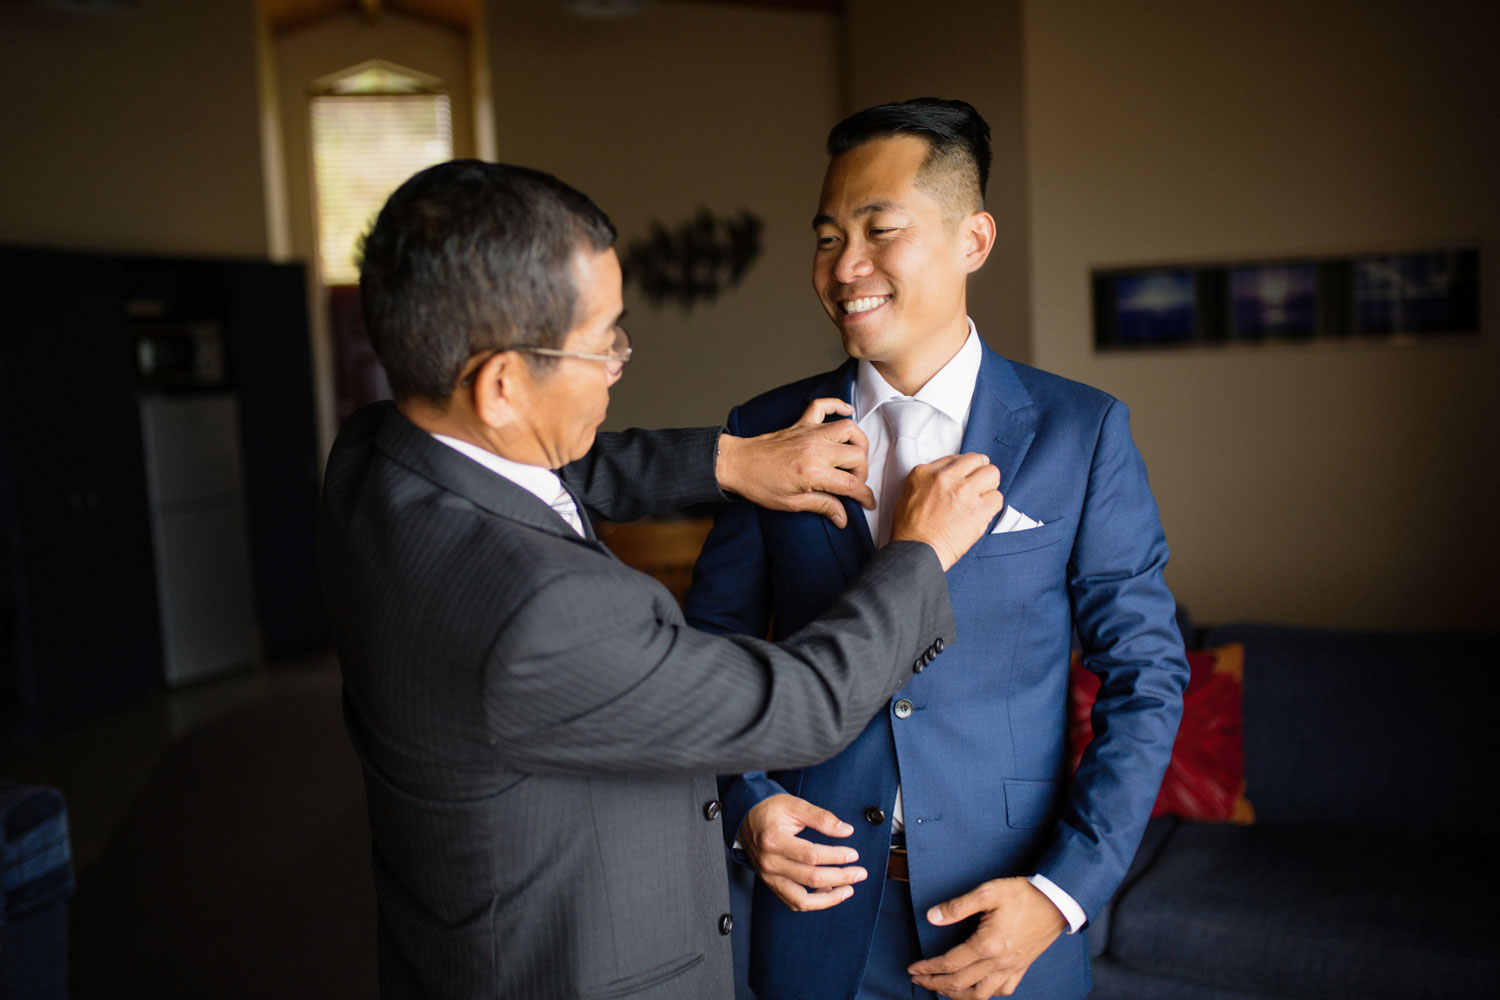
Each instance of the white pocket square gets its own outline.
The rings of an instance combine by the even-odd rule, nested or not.
[[[991,533],[1001,533],[1032,529],[1041,527],[1042,523],[1031,518],[1013,507],[1006,506]]]

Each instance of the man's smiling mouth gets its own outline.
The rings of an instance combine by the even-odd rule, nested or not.
[[[840,303],[844,313],[848,315],[867,312],[877,308],[891,299],[890,294],[880,296],[870,296],[851,299]]]

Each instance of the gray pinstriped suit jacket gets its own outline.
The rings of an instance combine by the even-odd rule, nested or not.
[[[535,497],[430,437],[385,403],[351,416],[329,458],[319,535],[320,568],[344,675],[346,723],[363,764],[373,838],[382,992],[384,997],[633,998],[708,1000],[731,997],[730,946],[720,922],[729,909],[713,774],[807,764],[828,758],[854,739],[938,637],[951,644],[955,633],[943,574],[932,550],[916,542],[888,545],[829,614],[782,644],[703,634],[687,627],[669,591],[617,561],[593,538],[582,539]],[[591,513],[619,521],[722,498],[712,473],[716,429],[601,434],[593,453],[563,473]]]

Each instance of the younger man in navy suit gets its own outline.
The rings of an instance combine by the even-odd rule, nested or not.
[[[911,466],[962,451],[985,452],[1000,471],[1006,507],[989,532],[947,576],[959,634],[940,671],[918,672],[847,750],[821,765],[791,771],[749,773],[723,781],[724,827],[740,858],[757,871],[749,977],[759,1000],[949,996],[957,1000],[995,996],[1083,997],[1091,986],[1083,927],[1109,899],[1124,875],[1150,814],[1175,736],[1188,671],[1163,572],[1169,553],[1124,405],[1098,390],[1003,359],[984,344],[966,310],[966,277],[983,265],[994,243],[995,222],[982,205],[990,158],[988,125],[964,102],[921,99],[860,111],[832,129],[827,146],[831,157],[816,214],[813,284],[851,359],[837,370],[768,392],[730,414],[731,433],[753,434],[788,423],[815,397],[849,400],[870,443],[868,469],[878,507],[868,514],[854,505],[842,531],[815,515],[771,512],[740,503],[720,513],[697,568],[687,614],[698,627],[757,635],[788,635],[828,607],[888,534],[888,510]],[[1064,735],[1070,640],[1076,626],[1086,666],[1101,678],[1091,744],[1073,781],[1066,773]]]

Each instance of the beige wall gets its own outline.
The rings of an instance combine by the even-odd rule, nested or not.
[[[1175,556],[1169,577],[1178,595],[1202,620],[1255,619],[1356,626],[1495,625],[1497,605],[1487,572],[1497,559],[1496,410],[1490,398],[1500,364],[1495,304],[1500,303],[1500,147],[1493,141],[1500,7],[1474,3],[1335,5],[1283,0],[1205,4],[1198,0],[1159,0],[1149,5],[1033,0],[1025,5],[1025,94],[1036,363],[1104,388],[1130,402]],[[1099,355],[1091,351],[1088,276],[1090,266],[1394,249],[1483,243],[1482,335],[1401,347],[1385,344],[1289,346]]]
[[[311,307],[312,355],[321,448],[328,450],[337,431],[334,364],[327,326],[326,300],[317,272],[316,235],[310,127],[309,96],[317,80],[373,59],[381,59],[441,79],[449,93],[455,157],[474,156],[474,128],[470,74],[471,41],[464,33],[387,11],[374,21],[353,14],[329,18],[273,38],[271,44],[284,163],[286,222],[293,257],[308,263],[309,302]]]
[[[949,0],[924,6],[921,17],[912,17],[910,0],[846,0],[847,18],[848,112],[877,104],[924,96],[963,99],[974,105],[990,125],[993,156],[986,206],[997,221],[997,243],[985,268],[970,280],[968,310],[988,343],[1007,358],[1030,361],[1028,252],[1022,88],[1021,0]]]
[[[108,250],[264,255],[267,247],[258,120],[254,0],[139,0],[133,7],[93,12],[0,4],[0,98],[7,135],[0,171],[0,240]]]
[[[674,225],[703,207],[720,214],[747,208],[764,219],[763,254],[737,287],[687,314],[675,304],[655,309],[627,291],[628,322],[639,353],[614,392],[608,427],[718,422],[733,404],[783,382],[832,367],[843,358],[835,330],[822,313],[810,286],[811,224],[824,164],[822,139],[839,114],[839,20],[832,15],[730,5],[662,2],[633,17],[601,21],[569,17],[554,0],[491,0],[487,8],[499,159],[549,170],[591,195],[615,220],[623,242],[646,234],[651,219]]]

